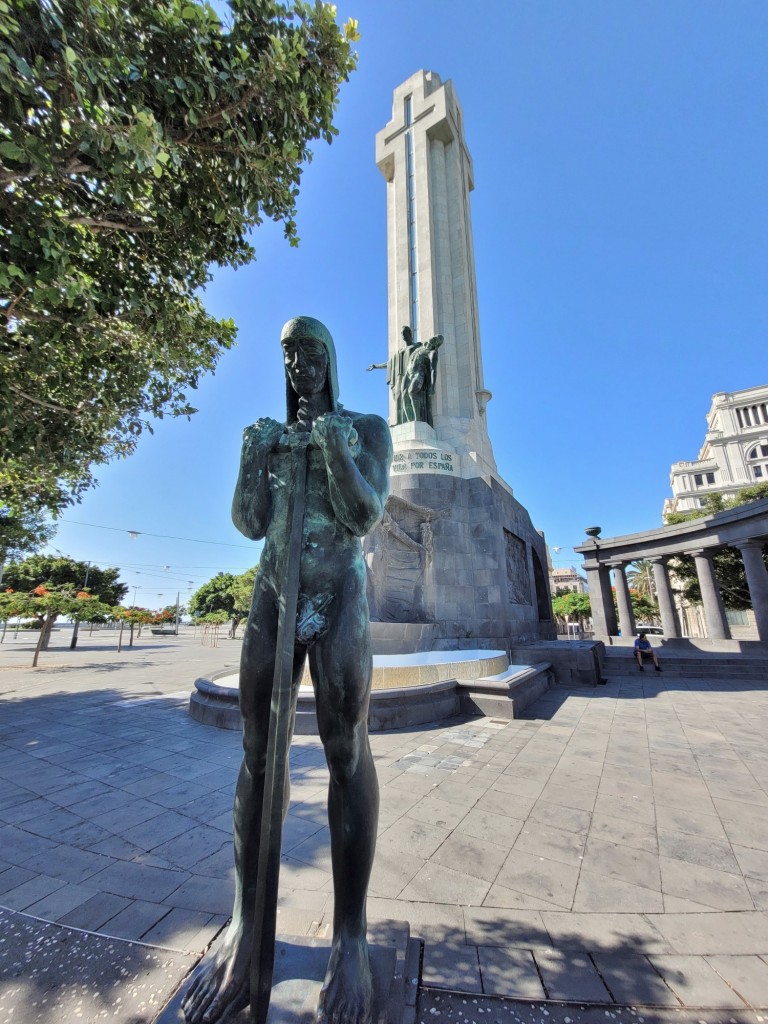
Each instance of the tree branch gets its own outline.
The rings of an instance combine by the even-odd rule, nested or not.
[[[62,412],[71,415],[75,415],[77,410],[73,410],[57,404],[31,396],[14,385],[9,384],[9,389],[31,403],[38,405],[56,412]]]
[[[66,223],[72,225],[80,225],[90,227],[96,230],[121,230],[130,233],[140,233],[155,232],[156,226],[151,224],[137,225],[128,222],[98,217],[81,216],[66,219]]]
[[[13,171],[0,164],[0,185],[5,185],[20,181],[30,180],[44,173],[43,169],[37,166],[30,166],[18,171]],[[85,173],[92,169],[90,164],[83,162],[79,157],[69,156],[66,163],[57,169],[56,173],[60,176]]]
[[[7,308],[2,311],[2,315],[6,323],[9,323],[13,317],[15,308],[29,290],[29,286],[24,286],[20,292],[12,300]]]

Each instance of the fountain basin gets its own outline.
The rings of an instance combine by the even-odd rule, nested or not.
[[[531,665],[510,665],[505,652],[494,650],[437,651],[406,654],[374,656],[371,698],[369,710],[369,730],[379,731],[436,722],[462,713],[485,714],[480,704],[472,700],[472,693],[479,694],[501,709],[491,713],[514,717],[513,690],[533,692],[551,684],[548,664]],[[238,674],[228,669],[196,680],[189,707],[191,717],[201,723],[231,730],[240,730]],[[299,690],[294,731],[298,734],[317,734],[314,694],[306,667]],[[532,681],[539,680],[532,690]]]

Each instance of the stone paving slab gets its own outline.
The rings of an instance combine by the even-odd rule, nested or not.
[[[149,1024],[160,1010],[168,995],[178,985],[194,963],[194,957],[187,953],[104,938],[96,934],[71,929],[0,909],[0,1024],[57,1024],[68,1021],[94,1022],[106,1019],[115,1024]]]
[[[381,784],[380,836],[369,905],[369,920],[410,920],[412,932],[425,940],[424,983],[524,997],[575,1000],[655,1000],[655,1005],[761,1006],[768,988],[768,776],[764,753],[768,719],[768,693],[757,686],[711,680],[681,680],[648,674],[616,677],[596,690],[551,689],[518,720],[477,719],[371,737]],[[72,653],[52,650],[38,672],[22,668],[23,646],[0,647],[0,905],[78,927],[198,953],[222,927],[232,900],[231,803],[241,754],[239,736],[192,723],[186,712],[187,690],[196,674],[238,659],[237,643],[213,651],[184,636],[174,644],[146,645],[119,656],[102,641]],[[291,754],[292,804],[286,825],[281,878],[280,912],[294,934],[310,934],[329,925],[332,897],[325,799],[327,776],[321,745],[312,736],[295,738]]]
[[[528,1002],[477,995],[458,994],[425,988],[420,991],[417,1006],[417,1024],[760,1024],[765,1019],[758,1012],[729,1009],[717,1012],[668,1007],[655,1009],[613,1006],[610,1010],[602,1004],[592,1006],[588,1004],[560,1005],[550,1002]]]

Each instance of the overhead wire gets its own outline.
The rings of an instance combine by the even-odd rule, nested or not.
[[[253,551],[253,546],[225,542],[204,540],[196,538],[181,537],[172,535],[166,535],[124,528],[118,528],[96,524],[90,524],[68,519],[61,518],[60,522],[116,532],[132,534],[149,537],[210,545],[226,546],[250,550]]]

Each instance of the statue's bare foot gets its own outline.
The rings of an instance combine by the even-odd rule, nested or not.
[[[181,1005],[188,1024],[212,1024],[225,1018],[229,1013],[235,1013],[247,1005],[249,1000],[250,934],[245,940],[243,927],[232,923],[229,928],[220,947],[201,962],[196,971],[189,989]]]
[[[318,1003],[317,1024],[371,1024],[372,1014],[372,980],[367,942],[364,937],[357,939],[339,936],[334,939],[328,967]]]

